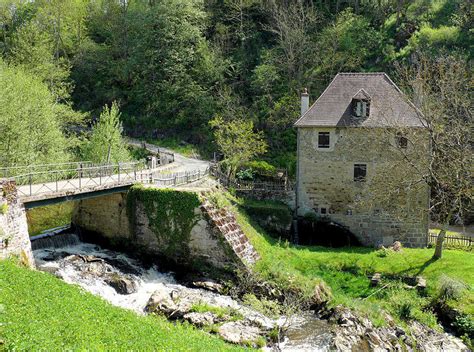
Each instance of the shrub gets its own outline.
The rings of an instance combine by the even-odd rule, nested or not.
[[[5,215],[8,211],[8,204],[6,203],[2,203],[4,204],[0,205],[0,214],[1,214]]]
[[[464,282],[448,277],[450,276],[442,275],[439,280],[438,295],[439,300],[444,302],[450,300],[459,300],[467,286]]]
[[[256,160],[248,162],[244,166],[254,171],[255,173],[266,176],[272,176],[275,174],[276,170],[275,166],[272,165],[265,161],[259,160]]]
[[[239,170],[236,174],[236,178],[242,180],[253,180],[254,176],[254,173],[252,169],[250,168],[248,169],[243,169]]]
[[[458,334],[462,336],[466,336],[469,339],[474,339],[474,319],[472,319],[469,315],[465,314],[459,314],[453,323],[453,327],[456,329]]]

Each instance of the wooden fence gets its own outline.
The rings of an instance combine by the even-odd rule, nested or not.
[[[474,238],[467,236],[457,235],[455,236],[446,234],[444,241],[444,245],[448,247],[454,247],[458,248],[459,247],[466,248],[470,250],[473,249],[474,239]],[[428,246],[432,246],[435,245],[439,234],[435,234],[430,232],[428,235]]]
[[[281,179],[281,181],[263,181],[243,180],[239,180],[234,178],[230,178],[225,174],[215,165],[213,165],[210,170],[212,176],[213,176],[226,188],[232,188],[238,191],[267,191],[282,192],[291,191],[295,189],[292,183],[290,183],[286,177]]]

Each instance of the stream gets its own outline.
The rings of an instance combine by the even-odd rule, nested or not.
[[[161,272],[157,266],[146,267],[136,260],[126,254],[106,249],[94,244],[81,242],[78,236],[73,233],[55,233],[50,235],[46,234],[32,240],[32,244],[36,265],[39,270],[50,272],[70,284],[77,284],[87,291],[99,296],[117,306],[134,311],[138,314],[145,314],[149,308],[151,296],[158,293],[160,297],[168,297],[179,296],[179,301],[187,304],[186,308],[179,307],[174,310],[187,310],[194,303],[203,303],[212,306],[230,309],[239,313],[248,324],[258,327],[260,331],[268,331],[285,321],[284,317],[277,319],[269,318],[236,300],[231,297],[204,288],[191,288],[179,283],[171,272]],[[283,342],[266,348],[270,351],[329,351],[332,344],[333,335],[327,322],[318,319],[309,313],[294,317]],[[187,316],[184,311],[182,318]]]

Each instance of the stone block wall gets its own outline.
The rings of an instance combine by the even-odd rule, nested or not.
[[[25,209],[18,196],[15,182],[8,180],[0,180],[0,259],[5,259],[13,256],[18,258],[24,264],[34,268],[34,261],[29,237],[27,221]]]
[[[72,224],[86,232],[90,232],[92,236],[99,236],[97,243],[104,239],[109,243],[117,243],[127,246],[132,250],[137,250],[152,256],[164,257],[180,264],[189,264],[197,260],[206,262],[220,268],[227,268],[242,264],[246,265],[255,261],[257,256],[247,239],[234,220],[212,208],[207,203],[194,209],[194,222],[185,243],[174,244],[169,242],[174,240],[162,234],[155,233],[154,226],[148,215],[144,204],[139,201],[135,203],[134,215],[128,214],[130,204],[127,205],[127,193],[118,193],[100,197],[82,200],[78,202],[74,210]],[[173,223],[176,219],[162,219],[172,227],[180,227]],[[154,207],[164,207],[167,205],[155,203]],[[130,221],[130,216],[134,216],[133,222]],[[170,252],[174,245],[176,250]]]
[[[298,176],[298,214],[302,216],[310,211],[326,217],[350,229],[364,245],[390,244],[397,240],[407,246],[418,247],[426,245],[428,222],[429,188],[420,183],[405,194],[401,194],[388,204],[377,202],[389,190],[381,175],[388,172],[399,173],[406,180],[414,179],[419,176],[411,173],[410,168],[399,159],[393,149],[395,140],[389,141],[390,137],[386,130],[361,128],[300,128],[298,132]],[[331,148],[323,150],[317,148],[318,131],[330,132],[331,140]],[[367,177],[365,182],[354,181],[354,164],[362,163],[367,165]],[[430,154],[420,153],[420,168]],[[326,209],[326,214],[322,213],[321,208]]]

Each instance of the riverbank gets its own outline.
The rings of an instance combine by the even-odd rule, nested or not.
[[[373,248],[354,247],[337,249],[322,247],[297,246],[272,238],[253,220],[251,215],[230,196],[230,201],[236,204],[237,220],[247,236],[262,258],[254,268],[265,279],[272,281],[283,287],[305,288],[308,295],[322,279],[332,290],[332,298],[328,303],[329,308],[341,305],[352,309],[363,317],[368,317],[375,327],[382,327],[387,325],[386,313],[390,314],[397,325],[409,329],[412,322],[417,321],[438,331],[442,330],[436,311],[440,303],[456,313],[457,317],[444,328],[454,331],[472,346],[474,319],[474,258],[472,253],[459,250],[444,250],[442,260],[432,261],[433,249],[417,249],[403,248],[399,251],[388,249],[377,250]],[[421,275],[426,281],[426,289],[419,291],[411,281]],[[380,274],[380,281],[374,286],[371,279],[376,272]],[[445,297],[447,291],[456,291],[455,295]]]
[[[217,338],[199,330],[186,323],[172,322],[161,316],[140,316],[132,311],[116,307],[75,285],[70,285],[49,274],[20,267],[12,261],[0,261],[0,350],[44,350],[53,351],[76,350],[107,350],[111,351],[140,350],[154,350],[221,351],[242,350],[241,348],[228,344]]]

